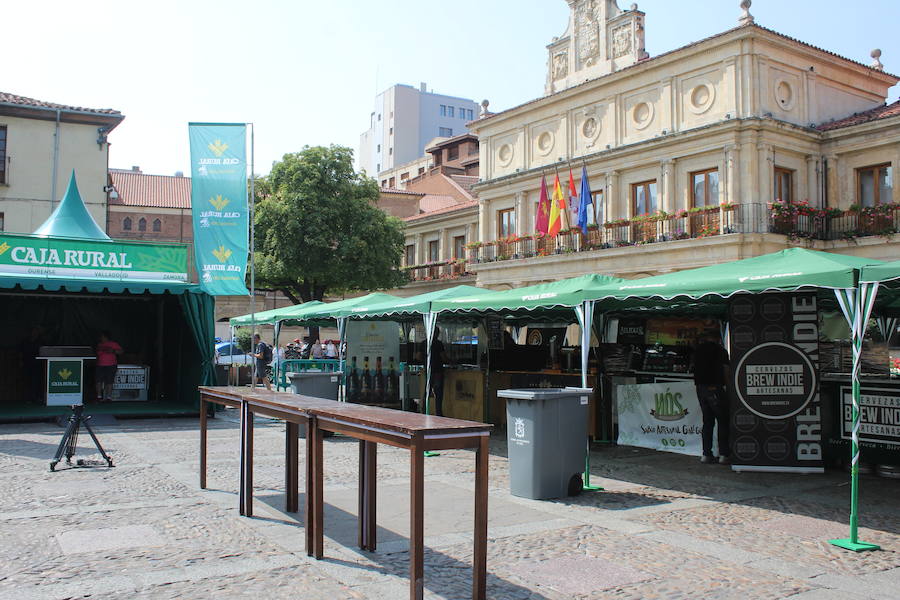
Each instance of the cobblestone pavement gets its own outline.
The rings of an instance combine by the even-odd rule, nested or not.
[[[215,598],[396,599],[408,597],[408,453],[379,446],[378,551],[370,554],[356,549],[357,443],[342,437],[325,441],[326,559],[316,562],[305,555],[302,514],[284,513],[284,424],[259,418],[255,428],[255,518],[237,515],[238,428],[233,411],[226,411],[209,426],[209,490],[198,489],[198,436],[196,419],[123,420],[96,430],[117,467],[47,469],[63,430],[51,424],[2,425],[0,433],[0,600],[89,598],[106,600]],[[826,540],[847,535],[849,478],[840,472],[813,476],[733,472],[719,465],[702,465],[694,458],[623,447],[595,449],[591,479],[606,490],[553,501],[534,501],[510,496],[505,440],[499,435],[491,441],[488,597],[502,600],[760,598],[897,598],[900,576],[900,481],[862,477],[860,539],[882,545],[882,551],[856,554],[833,547]],[[459,599],[470,597],[471,580],[474,462],[471,451],[450,451],[426,460],[426,598]],[[84,437],[80,438],[79,458],[100,459]]]

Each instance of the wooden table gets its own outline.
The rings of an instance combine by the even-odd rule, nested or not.
[[[238,387],[201,387],[201,488],[206,486],[206,406],[209,402],[241,408],[241,515],[252,516],[253,447],[253,414],[261,414],[286,421],[286,503],[288,512],[298,509],[298,426],[306,424],[307,455],[306,486],[307,500],[305,525],[307,553],[319,559],[323,558],[324,514],[324,457],[323,438],[326,430],[359,439],[359,498],[358,543],[361,549],[374,551],[376,547],[376,519],[377,443],[409,449],[411,463],[410,516],[410,599],[422,599],[424,592],[424,451],[474,448],[476,452],[475,501],[473,569],[473,599],[484,600],[486,595],[488,440],[493,425],[307,397],[288,393],[256,391]]]
[[[323,432],[329,431],[360,439],[359,544],[363,549],[376,550],[376,444],[381,443],[410,450],[411,471],[410,508],[410,599],[420,600],[424,593],[424,451],[472,448],[476,450],[475,499],[473,570],[473,599],[482,600],[486,597],[486,584],[488,445],[492,425],[474,422],[346,403],[337,403],[326,408],[313,408],[313,471],[314,479],[312,505],[314,528],[314,556],[321,560],[323,553],[324,512],[322,475],[324,471]]]

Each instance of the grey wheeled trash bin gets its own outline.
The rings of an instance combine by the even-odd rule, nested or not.
[[[498,390],[497,395],[507,400],[508,453],[510,476],[510,491],[513,495],[534,499],[556,498],[580,493],[582,485],[581,475],[584,469],[586,439],[588,428],[588,402],[593,390],[586,388],[536,388]]]
[[[304,372],[290,373],[288,376],[294,393],[307,396],[331,400],[338,400],[338,394],[341,383],[342,373],[338,372],[304,371]]]
[[[307,371],[303,372],[288,373],[293,393],[318,398],[337,401],[343,373],[339,372]],[[299,437],[305,438],[306,425],[299,425]],[[331,437],[334,433],[326,431],[323,437]]]

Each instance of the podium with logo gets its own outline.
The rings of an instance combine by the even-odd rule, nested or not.
[[[46,385],[45,389],[47,406],[67,406],[83,404],[84,386],[84,360],[96,360],[92,348],[84,346],[42,346],[36,359],[46,361],[45,380]]]

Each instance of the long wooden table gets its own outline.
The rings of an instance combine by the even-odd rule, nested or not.
[[[298,475],[297,457],[298,447],[296,427],[303,423],[307,426],[306,513],[306,552],[320,560],[323,556],[324,516],[324,432],[331,431],[359,439],[359,494],[358,543],[362,549],[374,551],[376,547],[376,520],[377,443],[409,449],[411,463],[410,518],[410,599],[422,599],[424,592],[424,451],[472,448],[476,451],[475,512],[473,567],[473,599],[484,600],[486,592],[488,442],[492,425],[319,399],[279,392],[264,392],[228,387],[201,387],[201,410],[210,401],[241,408],[241,514],[252,516],[253,414],[262,414],[286,421],[286,464],[287,506],[297,511]],[[205,486],[206,413],[201,411],[201,485]]]

